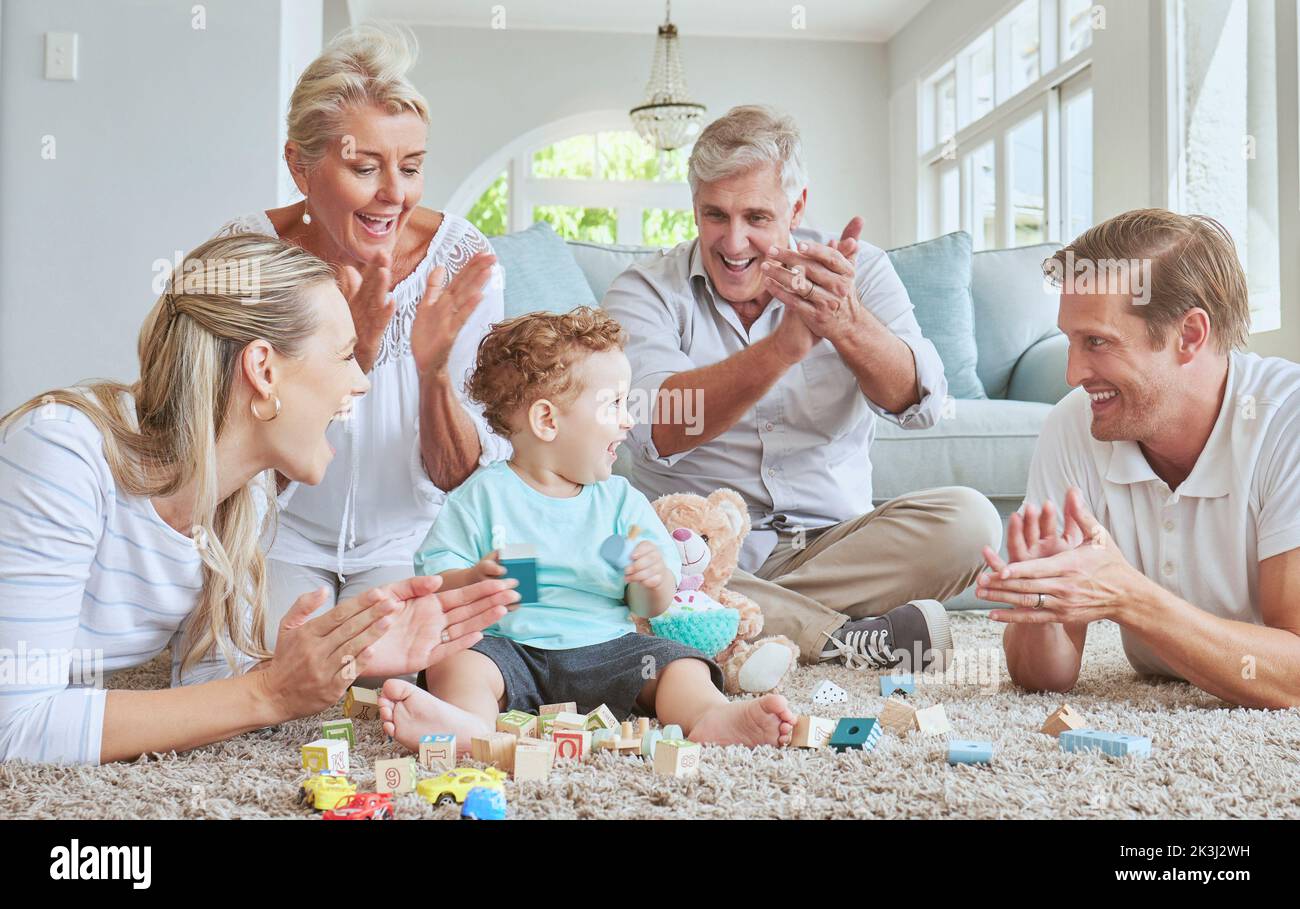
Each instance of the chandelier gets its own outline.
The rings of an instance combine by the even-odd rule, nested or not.
[[[629,113],[637,132],[660,152],[671,151],[690,144],[702,129],[705,106],[690,100],[680,59],[677,30],[671,21],[671,1],[667,0],[664,24],[659,26],[650,78],[647,85],[644,103],[631,109]]]

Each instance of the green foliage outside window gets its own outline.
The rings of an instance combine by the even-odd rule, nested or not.
[[[533,221],[544,221],[552,226],[558,235],[566,239],[600,243],[615,243],[617,234],[617,215],[615,209],[552,205],[548,206],[538,206],[533,209]]]
[[[685,240],[693,239],[698,235],[692,210],[647,209],[642,212],[642,244],[649,246],[672,247]]]
[[[467,220],[475,226],[486,236],[490,237],[502,235],[507,232],[507,194],[508,180],[506,171],[502,171],[478,200],[467,215]]]
[[[554,143],[532,154],[530,171],[533,179],[553,179],[623,181],[685,182],[689,149],[659,154],[634,131],[625,130],[575,136]],[[617,209],[556,205],[534,207],[533,220],[547,221],[562,238],[607,243],[617,243]],[[697,235],[691,210],[647,209],[642,212],[642,244],[656,246],[671,246]],[[503,170],[468,212],[467,219],[488,236],[499,236],[508,230],[509,175]]]

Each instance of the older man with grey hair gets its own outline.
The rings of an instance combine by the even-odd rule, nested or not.
[[[939,602],[970,586],[982,568],[982,547],[997,544],[1002,528],[996,511],[983,495],[961,486],[911,492],[873,508],[869,449],[878,415],[911,430],[934,425],[947,392],[942,364],[933,345],[923,337],[907,294],[884,251],[857,240],[863,222],[855,217],[838,239],[801,226],[808,197],[799,134],[794,121],[760,106],[737,107],[702,131],[689,161],[689,179],[699,237],[629,268],[611,284],[602,305],[627,328],[635,397],[651,403],[650,418],[629,433],[629,479],[649,496],[732,487],[746,499],[752,529],[729,587],[752,598],[763,609],[767,631],[793,638],[805,663],[839,658],[852,667],[941,668],[953,646],[947,613]]]

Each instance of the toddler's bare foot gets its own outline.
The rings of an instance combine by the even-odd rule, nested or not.
[[[411,751],[417,751],[421,736],[435,733],[456,735],[458,752],[469,752],[471,737],[485,734],[492,731],[489,725],[478,716],[440,699],[411,683],[401,679],[389,679],[384,684],[378,700],[381,719],[385,733]]]
[[[731,744],[784,746],[790,742],[797,717],[790,711],[786,698],[777,694],[769,694],[760,698],[721,704],[705,713],[696,723],[688,736],[690,740],[702,743],[726,745]]]

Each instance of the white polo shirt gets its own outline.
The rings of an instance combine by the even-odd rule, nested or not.
[[[1068,486],[1077,485],[1092,512],[1113,537],[1126,559],[1153,581],[1202,610],[1226,619],[1262,624],[1257,570],[1260,561],[1300,547],[1300,365],[1284,359],[1232,352],[1223,404],[1210,436],[1190,475],[1173,491],[1155,474],[1136,441],[1101,442],[1091,438],[1089,398],[1082,388],[1072,391],[1053,408],[1046,421],[1031,464],[1026,500],[1037,506],[1048,499],[1062,507]],[[1132,665],[1141,673],[1179,677],[1135,635],[1123,630],[1123,646]]]

